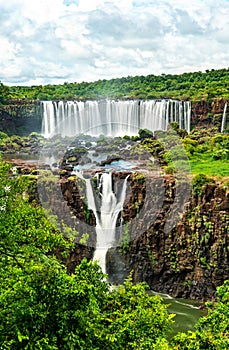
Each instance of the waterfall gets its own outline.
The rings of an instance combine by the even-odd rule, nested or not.
[[[99,101],[88,101],[84,102],[80,101],[42,101],[42,134],[46,137],[50,137],[56,134],[60,134],[63,136],[75,136],[81,133],[97,136],[101,134],[108,136],[113,136],[136,135],[141,128],[146,128],[152,131],[158,130],[162,130],[166,131],[169,123],[177,121],[180,128],[185,128],[189,133],[190,129],[191,107],[190,101],[160,100],[149,100],[145,101],[131,100],[126,101],[104,100]]]
[[[117,188],[117,191],[114,191],[112,172],[107,173],[97,174],[97,187],[98,195],[94,192],[90,179],[84,177],[81,172],[74,172],[77,176],[85,181],[86,185],[86,196],[88,208],[93,211],[96,219],[96,247],[93,259],[94,260],[98,261],[104,273],[106,272],[106,254],[108,249],[112,247],[115,241],[116,226],[119,213],[123,210],[123,206],[125,199],[128,175],[124,180],[119,180]]]
[[[222,133],[225,129],[226,121],[226,117],[227,105],[227,101],[224,106],[223,114],[221,127],[221,131]]]

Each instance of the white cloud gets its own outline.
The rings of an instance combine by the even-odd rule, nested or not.
[[[0,80],[8,84],[30,84],[61,83],[65,81],[91,81],[106,78],[120,77],[130,75],[138,75],[169,73],[181,73],[185,71],[195,71],[228,66],[229,56],[229,2],[225,0],[193,0],[189,2],[181,0],[75,0],[0,0]]]

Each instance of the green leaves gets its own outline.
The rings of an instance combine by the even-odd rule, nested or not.
[[[195,174],[202,173],[206,175],[213,176],[219,176],[223,177],[229,175],[228,167],[229,161],[229,135],[227,134],[218,133],[217,129],[211,128],[213,129],[193,129],[189,135],[182,140],[182,143],[186,151],[189,158],[192,171]]]
[[[10,90],[8,86],[5,86],[1,81],[0,84],[0,105],[1,107],[2,103],[5,103],[9,96],[9,92]]]
[[[105,327],[102,330],[100,337],[107,337],[107,330],[111,336],[110,340],[114,343],[113,348],[116,349],[151,349],[158,339],[165,337],[165,333],[171,325],[174,315],[168,313],[164,304],[162,304],[162,299],[157,296],[153,296],[147,293],[147,285],[143,283],[135,285],[133,285],[129,277],[123,284],[112,290],[108,296],[108,300],[104,316]],[[115,339],[112,337],[115,333]]]
[[[99,80],[94,82],[66,83],[59,85],[32,86],[30,87],[20,86],[6,87],[0,86],[0,93],[3,92],[3,96],[8,96],[9,92],[12,98],[25,98],[30,100],[39,99],[37,100],[80,99],[123,98],[132,98],[151,99],[164,98],[200,100],[201,98],[210,99],[217,97],[229,98],[229,90],[228,92],[229,80],[228,69],[220,69],[206,72],[194,72],[177,75],[163,74],[157,76],[153,75],[143,76],[125,77],[117,79],[103,80]]]

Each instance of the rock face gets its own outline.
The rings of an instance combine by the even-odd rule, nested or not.
[[[135,281],[146,281],[152,289],[159,292],[168,293],[176,297],[180,297],[205,300],[210,299],[214,299],[216,287],[222,284],[224,280],[229,278],[229,216],[228,212],[229,206],[229,193],[227,187],[222,187],[217,184],[210,183],[205,185],[197,198],[193,192],[185,212],[177,224],[170,232],[166,232],[165,227],[170,207],[174,199],[175,187],[174,179],[168,178],[165,181],[165,192],[163,205],[161,210],[155,221],[151,227],[130,243],[130,247],[125,255],[125,260],[128,271],[133,270],[133,277]],[[148,220],[146,216],[143,220]]]
[[[223,112],[226,101],[226,99],[222,98],[219,99],[215,99],[211,102],[204,100],[192,103],[191,128],[192,127],[207,127],[205,128],[215,126],[220,130],[222,119]]]
[[[0,131],[7,133],[9,135],[17,135],[22,136],[30,134],[32,132],[41,132],[42,122],[40,105],[39,102],[30,101],[24,100],[14,100],[13,102],[4,106],[4,108],[0,108]]]
[[[211,104],[209,103],[205,100],[200,100],[202,101],[194,102],[192,105],[192,113],[191,117],[192,123],[191,123],[193,128],[194,127],[203,126],[203,122],[205,125],[209,125],[211,121],[211,118],[208,118],[208,116],[211,110]]]

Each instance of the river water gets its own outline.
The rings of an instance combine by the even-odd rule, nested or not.
[[[205,310],[200,307],[200,302],[187,299],[173,298],[169,295],[160,293],[152,292],[152,294],[156,294],[160,295],[163,299],[165,304],[169,305],[168,310],[171,314],[172,313],[176,314],[174,321],[175,321],[172,327],[172,332],[168,334],[171,337],[179,332],[185,332],[189,330],[195,330],[194,326],[197,322],[201,316],[205,315]]]

